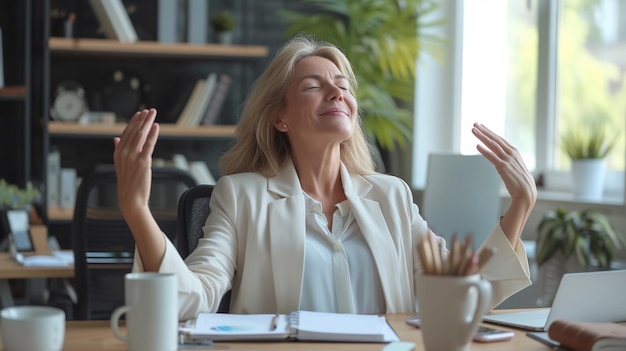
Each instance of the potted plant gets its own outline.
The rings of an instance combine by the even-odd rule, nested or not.
[[[215,13],[210,16],[210,24],[213,30],[217,37],[219,43],[224,44],[232,44],[232,32],[234,28],[235,23],[233,13],[228,10],[222,10]]]
[[[617,141],[616,137],[610,138],[605,128],[596,125],[590,128],[584,128],[580,127],[572,129],[562,135],[561,142],[562,148],[571,160],[572,164],[572,177],[574,190],[573,192],[576,197],[594,200],[601,199],[604,187],[605,165],[605,158],[615,145]]]
[[[616,232],[605,215],[597,211],[590,209],[579,211],[567,211],[562,206],[553,211],[549,211],[545,214],[538,227],[537,250],[536,260],[539,267],[548,262],[559,252],[567,259],[574,254],[581,267],[588,268],[594,264],[603,269],[609,269],[612,261],[615,250],[626,244],[626,240],[623,234]]]
[[[288,25],[284,35],[290,37],[299,33],[308,33],[319,39],[333,43],[343,50],[350,61],[358,82],[357,100],[361,111],[364,130],[370,139],[378,143],[381,148],[392,150],[396,144],[403,148],[410,139],[412,134],[412,103],[414,99],[415,67],[417,58],[424,53],[426,48],[439,41],[431,35],[421,34],[425,27],[438,25],[438,22],[426,22],[427,15],[436,9],[436,1],[426,0],[408,0],[404,1],[392,0],[338,0],[334,1],[320,0],[309,0],[305,2],[315,9],[301,12],[284,10],[279,13]]]
[[[580,211],[569,211],[559,206],[556,210],[547,212],[538,225],[538,234],[536,244],[536,261],[539,268],[538,276],[539,296],[537,302],[538,306],[546,307],[551,305],[562,276],[566,273],[573,272],[610,269],[614,256],[615,251],[626,244],[626,239],[623,234],[615,231],[607,217],[597,210],[587,209]]]
[[[8,183],[5,179],[0,179],[0,218],[5,218],[5,211],[20,210],[26,211],[31,219],[37,215],[31,205],[37,203],[41,198],[41,193],[32,183],[28,182],[25,188],[21,188],[16,185]],[[0,219],[0,239],[5,240],[7,233],[7,229]]]
[[[0,179],[0,210],[24,209],[28,209],[30,205],[40,200],[41,195],[39,190],[33,186],[33,184],[29,182],[25,188],[20,188],[16,185],[8,183],[5,179]]]

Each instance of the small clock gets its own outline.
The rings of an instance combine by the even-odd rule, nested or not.
[[[53,103],[50,112],[52,119],[60,121],[69,121],[74,122],[78,121],[80,117],[88,111],[87,102],[85,96],[85,92],[83,88],[79,83],[71,81],[67,81],[59,84],[56,90]]]

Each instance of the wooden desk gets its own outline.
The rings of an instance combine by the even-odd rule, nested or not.
[[[63,350],[68,351],[82,351],[86,350],[95,351],[103,350],[108,351],[118,351],[127,350],[126,344],[115,337],[107,321],[68,321],[66,331],[65,342]],[[289,341],[281,342],[216,342],[212,347],[205,350],[255,350],[259,351],[268,350],[296,350],[303,351],[336,350],[355,351],[382,350],[385,344],[375,343],[317,343]],[[546,351],[552,349],[526,336],[525,331],[510,329],[515,331],[515,336],[512,340],[492,343],[473,343],[471,347],[473,351],[519,350],[530,351]],[[424,351],[420,330],[405,324],[405,320],[414,314],[392,314],[387,316],[389,323],[398,334],[402,341],[411,341],[416,343],[415,351]],[[127,331],[123,328],[123,334]]]
[[[70,278],[74,276],[74,266],[72,265],[57,267],[25,267],[21,265],[11,257],[10,253],[6,252],[0,252],[0,305],[3,307],[13,306],[14,303],[8,282],[9,279],[21,279],[44,278]]]

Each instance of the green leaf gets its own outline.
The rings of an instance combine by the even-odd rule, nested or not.
[[[589,258],[590,256],[588,251],[587,250],[584,239],[582,237],[578,237],[576,241],[577,241],[575,248],[576,256],[579,263],[584,267],[588,267],[590,263],[590,259]]]
[[[577,244],[578,238],[577,230],[572,221],[567,221],[565,224],[563,246],[562,250],[566,258],[567,257],[571,256],[576,248]]]
[[[623,234],[615,231],[606,215],[596,210],[588,209],[581,211],[567,211],[562,206],[555,210],[547,211],[538,226],[537,245],[537,261],[540,265],[550,259],[559,249],[567,257],[574,254],[579,262],[584,266],[589,266],[595,260],[600,268],[609,269],[613,258],[615,249],[621,247],[626,240]]]

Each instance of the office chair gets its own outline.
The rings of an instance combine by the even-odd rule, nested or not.
[[[209,204],[211,195],[213,190],[213,185],[200,184],[193,187],[185,191],[179,199],[178,210],[177,249],[182,257],[185,258],[197,247],[199,239],[204,236],[202,229],[210,212]],[[222,298],[217,312],[222,313],[228,313],[230,304],[230,297],[231,293],[229,290]]]
[[[502,182],[494,166],[483,155],[439,154],[429,154],[426,185],[424,190],[423,201],[420,207],[422,215],[432,230],[437,234],[444,237],[449,244],[453,234],[457,234],[458,238],[464,240],[466,235],[471,233],[473,237],[473,250],[477,249],[491,232],[500,218],[500,190]]]
[[[75,262],[75,277],[74,281],[78,300],[75,312],[75,319],[84,320],[109,319],[113,310],[124,304],[124,275],[131,271],[135,244],[134,239],[119,209],[117,193],[117,182],[114,166],[99,166],[83,179],[78,189],[71,231]],[[185,190],[197,184],[196,180],[186,171],[173,168],[153,168],[150,206],[154,217],[163,231],[174,241],[177,223],[176,212],[177,200]]]

